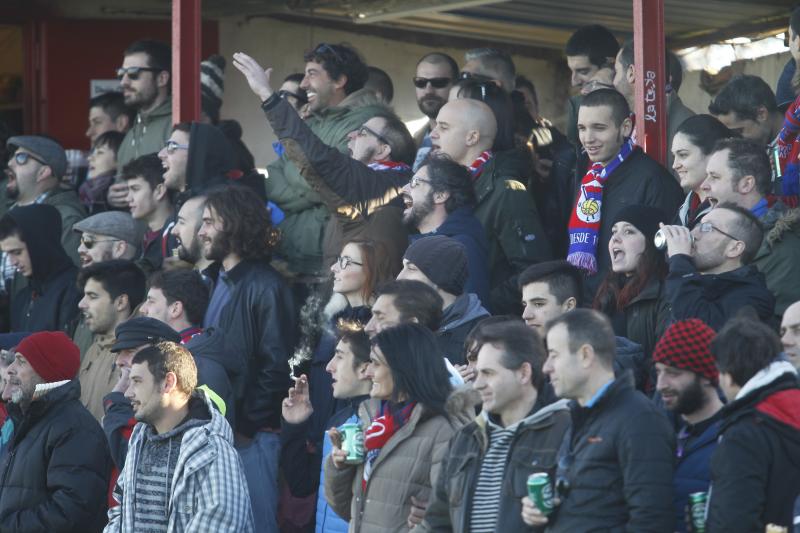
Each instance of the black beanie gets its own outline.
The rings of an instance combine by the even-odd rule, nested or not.
[[[421,238],[413,242],[406,250],[404,258],[416,266],[440,289],[450,294],[458,296],[462,294],[468,277],[468,269],[465,245],[454,239],[440,234]]]
[[[656,207],[636,204],[623,207],[614,218],[612,225],[623,221],[631,224],[642,233],[647,241],[652,242],[655,235],[659,228],[659,223],[668,224],[668,216],[660,209]]]

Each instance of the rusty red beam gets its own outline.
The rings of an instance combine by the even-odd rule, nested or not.
[[[665,64],[664,13],[664,0],[633,0],[634,29],[635,103],[637,138],[639,143],[646,153],[663,165],[666,161],[667,133],[667,111],[666,90],[667,82]]]
[[[200,83],[201,41],[201,0],[172,0],[172,114],[174,123],[199,120],[201,106]]]

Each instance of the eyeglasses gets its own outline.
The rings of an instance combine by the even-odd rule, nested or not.
[[[121,80],[127,75],[129,79],[134,81],[138,79],[142,72],[148,71],[153,72],[159,72],[165,69],[151,67],[121,67],[117,69],[116,74],[118,79]]]
[[[96,244],[103,242],[116,242],[121,239],[95,239],[90,237],[88,238],[82,235],[80,241],[84,246],[87,250],[91,250],[94,246]]]
[[[356,132],[357,136],[364,137],[368,135],[372,135],[374,137],[379,141],[384,144],[388,145],[390,144],[387,139],[380,134],[363,124]]]
[[[308,101],[307,97],[303,95],[297,93],[293,93],[287,90],[278,90],[278,94],[281,98],[285,99],[289,97],[292,97],[298,100],[298,102],[305,105]]]
[[[189,144],[180,144],[174,141],[168,140],[165,145],[166,152],[171,155],[177,150],[180,149],[189,150]]]
[[[414,86],[419,89],[425,89],[429,83],[434,89],[441,89],[446,87],[452,83],[452,79],[448,77],[440,77],[430,78],[418,77],[414,77],[413,82]]]
[[[32,159],[44,165],[47,165],[47,163],[32,154],[28,152],[18,152],[13,155],[16,164],[21,166],[26,164],[30,159]]]
[[[422,178],[416,175],[415,175],[410,179],[409,184],[411,188],[415,188],[421,183],[425,183],[430,184],[431,182],[430,180]]]
[[[359,266],[363,266],[363,263],[357,262],[348,256],[337,256],[336,262],[341,270],[344,270],[351,264]]]
[[[715,226],[710,222],[702,222],[696,226],[699,232],[704,233],[709,233],[712,231],[716,231],[736,241],[740,241],[741,240]]]
[[[324,53],[328,52],[332,54],[339,63],[344,63],[344,61],[338,52],[330,45],[326,43],[321,43],[314,49],[313,53],[316,54]]]

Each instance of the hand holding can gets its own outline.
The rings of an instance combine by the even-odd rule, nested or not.
[[[687,255],[691,255],[692,251],[693,239],[692,235],[687,227],[675,225],[666,225],[659,223],[660,228],[656,233],[654,237],[654,245],[660,250],[666,250],[669,257],[680,254]]]

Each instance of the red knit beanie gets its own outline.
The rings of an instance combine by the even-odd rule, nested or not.
[[[715,336],[714,330],[698,319],[689,319],[673,323],[667,330],[656,345],[653,355],[654,362],[659,362],[672,367],[688,370],[707,378],[716,386],[718,379],[718,371],[709,347],[711,342]]]
[[[80,352],[77,346],[71,341],[67,335],[59,331],[54,332],[46,331],[32,334],[22,340],[16,348],[17,352],[24,356],[39,376],[47,383],[75,379],[80,367]]]

